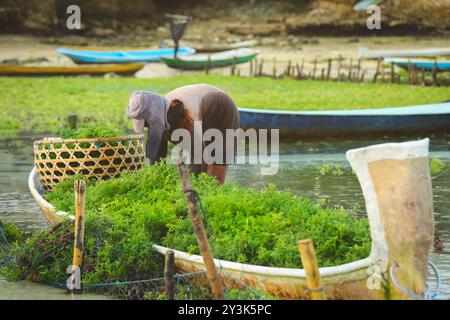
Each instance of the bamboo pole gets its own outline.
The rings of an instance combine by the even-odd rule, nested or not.
[[[274,57],[273,60],[273,78],[275,79],[277,76],[276,61],[276,57]]]
[[[352,73],[353,67],[353,61],[354,60],[350,59],[349,64],[348,79],[349,83],[351,80]]]
[[[286,70],[287,77],[290,77],[291,75],[291,60],[288,61],[287,72]]]
[[[301,261],[306,274],[307,282],[307,288],[310,292],[312,300],[326,300],[326,296],[321,279],[316,256],[313,243],[311,239],[305,239],[297,242],[297,245],[300,252],[301,257]]]
[[[259,76],[262,76],[263,72],[263,69],[264,59],[261,59],[261,61],[259,67],[259,73],[258,71]]]
[[[175,285],[174,278],[174,272],[175,268],[174,259],[174,253],[172,250],[168,250],[165,255],[164,277],[165,281],[165,291],[166,299],[169,300],[174,300],[174,289]]]
[[[304,59],[302,59],[301,68],[300,66],[299,74],[299,78],[302,79],[303,77],[304,61]]]
[[[233,76],[235,75],[236,61],[236,57],[233,57],[232,61],[231,70],[231,75]]]
[[[421,71],[421,77],[422,85],[424,86],[426,85],[426,81],[425,68],[422,68]]]
[[[313,64],[313,70],[312,77],[315,81],[315,77],[317,65],[317,59],[314,59]]]
[[[391,83],[394,83],[395,79],[394,65],[391,61],[390,70],[390,75]]]
[[[85,192],[86,188],[84,180],[77,180],[74,182],[75,204],[75,226],[74,245],[72,265],[72,276],[75,272],[79,272],[80,274],[79,280],[81,280],[81,272],[83,264],[84,248],[84,225],[85,203]],[[76,289],[71,291],[76,292]]]
[[[432,71],[432,76],[433,84],[436,86],[438,83],[437,75],[438,71],[438,68],[437,63],[436,61]]]
[[[331,68],[332,63],[332,59],[328,59],[327,72],[326,80],[330,80]]]
[[[212,56],[208,55],[207,62],[205,70],[205,74],[209,74],[209,70],[211,61],[211,57]]]
[[[380,68],[381,60],[381,58],[378,58],[377,63],[376,69],[375,72],[373,79],[373,81],[371,82],[376,83],[377,81],[377,80]]]
[[[212,292],[214,300],[223,300],[224,298],[223,288],[220,276],[216,268],[211,250],[203,224],[201,217],[200,217],[193,188],[189,176],[188,171],[184,163],[181,163],[177,165],[185,198],[188,203],[188,206],[194,231],[196,235],[200,250],[205,266]]]
[[[338,75],[337,80],[340,81],[341,79],[341,75],[342,61],[342,57],[343,56],[339,55],[338,60]]]
[[[250,60],[250,65],[249,76],[251,77],[253,74],[253,60]]]

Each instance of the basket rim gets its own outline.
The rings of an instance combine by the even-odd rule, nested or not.
[[[121,136],[102,138],[91,138],[69,139],[64,139],[59,137],[51,138],[42,138],[44,139],[34,141],[34,145],[44,144],[65,143],[74,143],[89,142],[93,143],[100,142],[123,141],[138,140],[144,140],[144,135],[129,135],[125,136]]]

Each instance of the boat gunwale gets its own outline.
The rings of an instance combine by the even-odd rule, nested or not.
[[[446,102],[442,103],[408,106],[364,109],[329,110],[279,110],[269,109],[247,108],[239,107],[238,110],[243,112],[250,113],[281,115],[296,115],[319,116],[400,116],[429,115],[450,114],[450,102]],[[435,109],[442,107],[444,110],[435,110]],[[429,109],[434,108],[434,110]]]

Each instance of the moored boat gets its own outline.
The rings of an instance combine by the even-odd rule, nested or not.
[[[336,266],[319,268],[327,296],[331,299],[381,299],[385,297],[382,284],[376,280],[381,280],[381,271],[385,273],[388,263],[399,262],[402,270],[414,271],[414,283],[408,282],[408,272],[402,278],[408,290],[418,295],[423,294],[426,280],[426,270],[422,267],[428,263],[428,254],[431,245],[433,230],[431,184],[428,163],[428,139],[418,141],[385,144],[348,151],[347,157],[356,173],[363,189],[372,239],[372,249],[369,257],[354,262]],[[300,269],[267,267],[214,259],[221,272],[221,277],[226,287],[252,286],[266,294],[279,298],[294,299],[304,299],[310,296],[307,288],[305,271]],[[43,198],[43,189],[36,174],[36,168],[29,175],[29,188],[47,220],[55,226],[67,213],[57,213],[55,208]],[[205,267],[201,256],[175,250],[175,266],[179,272],[205,271]],[[383,173],[382,177],[402,173],[401,178],[394,181],[374,177],[369,174],[369,170],[376,170]],[[390,298],[409,298],[403,293],[393,287]],[[154,245],[155,250],[163,254],[170,248]],[[406,219],[404,233],[392,221],[401,223]],[[385,185],[397,196],[388,196],[383,192]],[[407,238],[408,247],[399,251]],[[388,216],[391,222],[385,222]],[[410,210],[411,206],[418,210]],[[397,208],[392,212],[391,207]],[[408,207],[401,205],[407,203]]]
[[[41,76],[52,75],[81,75],[85,74],[90,75],[102,75],[107,73],[126,74],[132,74],[143,68],[145,64],[139,63],[134,63],[132,64],[111,64],[97,65],[75,66],[35,66],[13,65],[3,64],[5,65],[0,65],[0,75],[37,75]]]
[[[418,70],[433,71],[433,70],[442,71],[450,71],[450,60],[434,60],[418,59],[396,58],[387,58],[384,63],[390,64],[394,64],[404,69],[408,69],[410,66],[414,67]]]
[[[374,59],[378,58],[401,57],[437,57],[450,56],[450,48],[440,48],[418,49],[392,50],[372,50],[364,48],[359,48],[359,57],[361,58]]]
[[[57,52],[66,56],[77,63],[93,63],[97,64],[126,63],[149,62],[156,62],[160,61],[161,56],[169,56],[174,54],[174,49],[172,48],[149,49],[141,50],[102,50],[98,51],[90,49],[90,50],[82,49],[58,48]],[[195,53],[195,49],[184,47],[178,49],[177,55],[181,56]]]
[[[290,138],[305,137],[314,137],[380,135],[390,134],[395,135],[417,133],[450,132],[450,102],[437,104],[421,105],[404,107],[350,110],[308,111],[292,111],[239,108],[241,127],[245,128],[266,129],[279,129],[282,137]]]
[[[211,68],[229,66],[234,63],[238,64],[247,62],[251,60],[257,56],[258,52],[252,49],[248,48],[242,48],[240,49],[232,50],[209,54],[197,54],[189,56],[185,56],[175,59],[171,57],[162,57],[161,60],[170,67],[179,69],[190,70],[199,70],[204,69],[207,67]]]

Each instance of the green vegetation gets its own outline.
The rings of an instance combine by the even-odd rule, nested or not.
[[[193,178],[193,184],[200,196],[207,213],[215,244],[220,258],[239,262],[270,266],[301,268],[296,239],[313,238],[320,266],[330,266],[365,258],[370,252],[370,239],[367,220],[352,217],[341,209],[324,209],[287,191],[277,191],[273,185],[260,190],[240,187],[234,184],[218,185],[215,179],[203,175]],[[94,283],[154,278],[162,274],[162,257],[151,248],[154,243],[192,253],[199,253],[197,242],[193,231],[177,173],[173,166],[159,164],[132,174],[125,174],[117,179],[96,182],[87,181],[86,218],[86,240],[85,263],[83,280],[85,284]],[[12,280],[27,279],[42,282],[65,282],[67,276],[65,271],[71,260],[73,249],[73,223],[67,222],[51,230],[46,230],[36,233],[24,242],[15,244],[8,255],[17,261],[3,268],[1,273]],[[45,198],[60,210],[74,213],[73,178],[62,182]]]
[[[66,123],[68,114],[76,114],[82,123],[95,122],[107,122],[123,131],[132,129],[131,121],[126,117],[124,110],[132,90],[148,90],[163,94],[180,86],[196,83],[208,83],[221,87],[231,94],[239,107],[296,110],[313,110],[375,108],[439,102],[448,99],[448,90],[443,87],[422,87],[392,84],[344,83],[318,81],[276,80],[268,78],[223,77],[215,75],[197,75],[155,79],[115,78],[108,79],[98,78],[60,77],[44,78],[0,78],[0,86],[2,90],[0,97],[0,137],[13,136],[20,132],[27,131],[42,133],[57,133]]]
[[[6,240],[7,243],[19,241],[24,239],[25,235],[23,231],[13,224],[5,222],[4,222],[0,220],[0,245]]]
[[[431,158],[430,163],[430,169],[431,175],[436,175],[442,172],[442,171],[446,166],[446,165],[442,159],[436,158]]]

